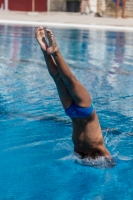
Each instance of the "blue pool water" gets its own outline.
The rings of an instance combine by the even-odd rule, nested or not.
[[[31,27],[5,26],[0,26],[0,145],[0,199],[21,200],[116,200],[133,200],[133,189],[132,185],[133,175],[133,33],[129,32],[111,32],[96,30],[86,30],[52,29],[63,56],[69,65],[71,70],[91,94],[102,128],[106,147],[108,148],[117,161],[117,165],[113,168],[109,169],[100,169],[79,165],[74,162],[73,148],[73,144],[71,140],[71,131],[72,133],[71,120],[65,114],[59,99],[53,80],[49,75],[40,49],[34,37],[35,28]]]

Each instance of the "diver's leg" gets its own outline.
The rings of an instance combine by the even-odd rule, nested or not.
[[[41,47],[41,48],[43,52],[46,63],[49,73],[53,79],[56,85],[60,99],[62,104],[65,109],[69,107],[72,103],[73,101],[69,93],[69,92],[64,83],[58,72],[58,70],[55,62],[51,55],[48,55],[46,52],[47,46],[45,38],[45,36],[44,32],[43,27],[41,27],[37,29],[36,34],[36,38]]]
[[[62,104],[65,110],[67,108],[72,104],[73,100],[69,93],[69,92],[63,81],[58,72],[57,66],[55,64],[53,60],[52,56],[49,55],[45,52],[43,52],[44,56],[47,66],[49,73],[53,79],[56,85],[59,96]]]
[[[92,100],[91,102],[91,98],[88,92],[84,87],[76,78],[72,73],[69,68],[65,61],[64,60],[59,50],[55,40],[51,31],[47,29],[47,34],[50,45],[48,51],[46,52],[52,55],[53,55],[55,61],[58,68],[58,71],[69,92],[72,98],[77,105],[83,107],[87,107],[91,106]]]
[[[85,107],[90,107],[92,103],[91,98],[88,92],[85,88],[76,78],[72,73],[69,68],[65,61],[59,51],[58,53],[54,55],[54,58],[57,64],[59,73],[65,84],[68,90],[74,101],[78,106]]]

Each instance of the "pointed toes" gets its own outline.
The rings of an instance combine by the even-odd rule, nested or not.
[[[47,34],[48,34],[52,36],[53,34],[51,30],[50,29],[46,29]]]
[[[43,26],[40,26],[39,29],[44,29]]]

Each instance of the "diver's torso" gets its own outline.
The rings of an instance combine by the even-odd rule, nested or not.
[[[104,156],[106,154],[110,155],[109,153],[104,146],[104,143],[101,129],[98,118],[95,112],[95,110],[90,117],[82,119],[76,118],[77,119],[72,119],[73,125],[73,132],[72,137],[74,145],[74,148],[75,152],[80,153],[84,155],[87,155],[91,157],[95,157],[98,155]]]

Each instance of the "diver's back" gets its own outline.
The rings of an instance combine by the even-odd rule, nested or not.
[[[104,142],[101,129],[98,118],[95,112],[93,112],[91,116],[88,118],[73,119],[73,133],[72,137],[74,145],[74,150],[79,153],[87,154],[91,157],[95,157],[95,155],[102,156],[109,156],[110,154],[104,145]]]

